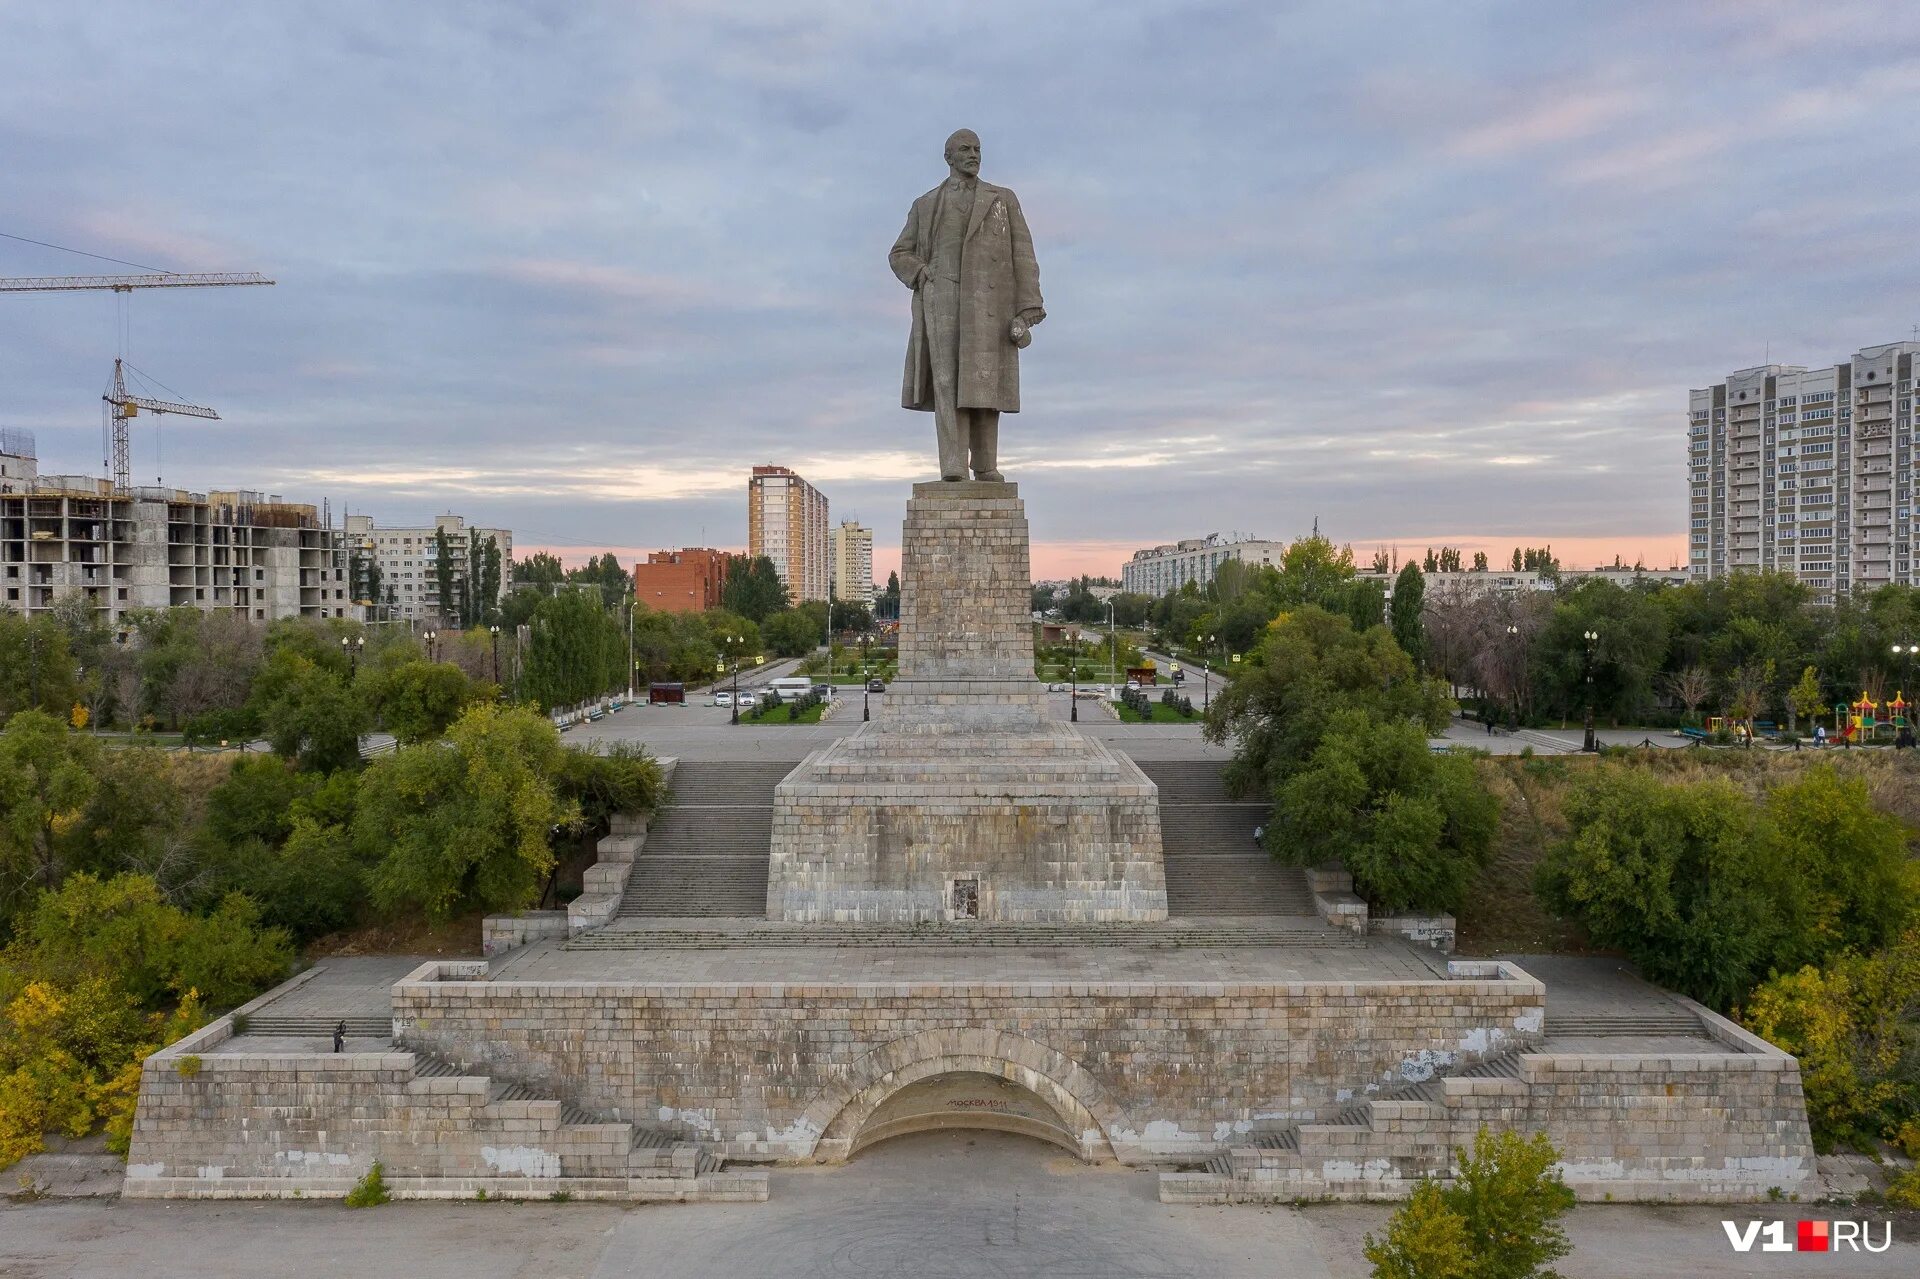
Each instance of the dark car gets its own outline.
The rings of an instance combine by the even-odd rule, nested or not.
[[[872,692],[883,692],[887,689],[883,680],[873,679],[867,683],[867,691]]]

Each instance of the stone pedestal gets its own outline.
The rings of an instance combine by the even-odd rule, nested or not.
[[[768,917],[804,921],[912,921],[955,919],[1074,922],[1149,921],[1166,918],[1157,789],[1131,761],[1048,715],[1046,693],[1033,674],[1028,529],[1016,487],[1012,484],[935,482],[915,486],[903,537],[900,669],[872,724],[806,759],[777,787],[768,897]]]

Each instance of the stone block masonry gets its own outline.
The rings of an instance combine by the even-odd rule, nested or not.
[[[1454,1150],[1469,1147],[1480,1127],[1545,1133],[1561,1152],[1561,1174],[1577,1196],[1585,1200],[1746,1202],[1797,1191],[1815,1170],[1796,1059],[1701,1007],[1692,1005],[1707,1036],[1699,1051],[1587,1052],[1523,1051],[1395,1097],[1361,1101],[1324,1123],[1269,1125],[1230,1145],[1204,1172],[1163,1174],[1159,1195],[1164,1202],[1281,1202],[1316,1199],[1374,1199],[1404,1196],[1422,1179],[1449,1175]]]
[[[1543,987],[1518,969],[1504,966],[1461,980],[1329,982],[800,982],[784,985],[484,981],[419,973],[393,988],[395,1025],[407,1046],[617,1118],[677,1124],[731,1158],[791,1161],[844,1158],[872,1110],[902,1086],[956,1071],[988,1074],[1019,1084],[1052,1105],[1087,1156],[1135,1162],[1202,1157],[1263,1120],[1329,1116],[1356,1094],[1535,1039],[1544,1023]]]
[[[1086,923],[1157,921],[1167,917],[1157,788],[1130,760],[1048,716],[1045,695],[1033,672],[1028,527],[1015,485],[964,481],[915,485],[903,533],[900,671],[872,724],[805,760],[777,787],[767,901],[768,917],[801,922],[923,922],[957,919]]]
[[[148,1058],[143,1066],[138,1107],[123,1194],[138,1198],[341,1197],[378,1161],[396,1198],[550,1197],[559,1190],[580,1199],[696,1201],[760,1200],[766,1198],[765,1172],[727,1169],[704,1146],[677,1138],[673,1130],[602,1119],[564,1103],[407,1051],[336,1053],[292,1046],[245,1050],[245,1039],[234,1042],[230,1016]]]

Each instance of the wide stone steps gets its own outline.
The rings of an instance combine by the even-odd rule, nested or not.
[[[1301,868],[1278,865],[1269,855],[1257,853],[1235,855],[1170,857],[1164,861],[1169,914],[1176,916],[1231,916],[1260,914],[1313,917],[1312,896]]]
[[[1329,1118],[1313,1122],[1311,1126],[1348,1128],[1369,1131],[1373,1130],[1373,1106],[1379,1102],[1419,1102],[1435,1106],[1444,1106],[1444,1079],[1448,1077],[1475,1078],[1519,1078],[1519,1052],[1515,1051],[1447,1069],[1424,1080],[1402,1082],[1345,1104]],[[1266,1160],[1284,1162],[1300,1153],[1300,1122],[1285,1122],[1260,1126],[1234,1145],[1264,1152]],[[1233,1177],[1229,1154],[1221,1154],[1208,1161],[1204,1171],[1227,1177]]]
[[[654,822],[636,859],[618,913],[623,918],[686,917],[717,918],[758,918],[765,914],[775,786],[794,768],[791,762],[742,762],[682,761],[675,770],[670,802]]]
[[[392,1018],[361,1015],[338,1016],[273,1014],[269,1010],[247,1016],[245,1033],[253,1035],[267,1035],[283,1037],[330,1037],[343,1019],[346,1024],[346,1034],[350,1037],[390,1037],[392,1033]]]
[[[711,928],[647,923],[634,926],[615,925],[579,935],[564,944],[570,950],[731,949],[745,947],[828,947],[847,948],[929,946],[992,947],[1135,947],[1158,948],[1245,947],[1360,948],[1366,940],[1311,917],[1258,917],[1231,919],[1174,920],[1163,924],[930,923],[926,924],[781,924],[770,920],[763,927],[740,925]]]
[[[1563,1037],[1653,1036],[1668,1035],[1697,1036],[1704,1033],[1699,1017],[1685,1007],[1669,1010],[1649,1010],[1627,1014],[1572,1015],[1558,1016],[1549,1012],[1545,1031],[1548,1035]]]

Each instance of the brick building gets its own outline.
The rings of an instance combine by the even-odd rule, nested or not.
[[[645,608],[668,612],[702,612],[720,607],[727,577],[728,553],[710,548],[686,548],[651,552],[645,562],[634,565],[633,574],[636,601]]]

